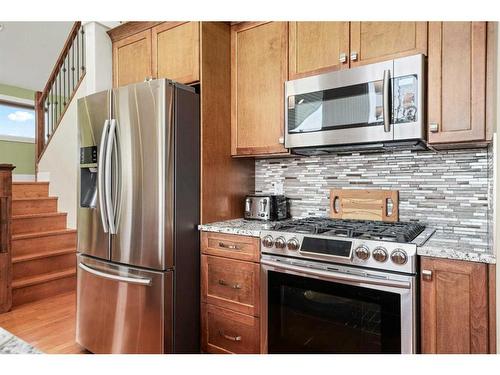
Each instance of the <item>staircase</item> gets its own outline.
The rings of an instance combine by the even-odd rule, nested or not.
[[[49,197],[49,182],[13,182],[12,187],[12,252],[13,274],[12,290],[13,306],[19,305],[74,290],[76,286],[76,230],[66,228],[66,213],[57,212],[57,197]]]

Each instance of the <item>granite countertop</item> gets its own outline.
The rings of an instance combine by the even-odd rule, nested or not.
[[[496,259],[486,238],[468,236],[463,234],[445,233],[437,231],[421,246],[417,248],[417,255],[469,261],[496,264]]]
[[[421,246],[417,247],[417,254],[423,256],[462,260],[485,263],[496,263],[496,259],[486,238],[474,238],[470,236],[451,233],[445,233],[437,231]],[[259,237],[262,230],[270,230],[276,222],[268,222],[239,219],[230,220],[199,225],[198,229],[202,231],[241,235]]]
[[[198,229],[202,231],[241,235],[259,237],[261,231],[266,230],[271,230],[276,222],[270,221],[247,220],[243,219],[234,219],[231,220],[198,225]]]

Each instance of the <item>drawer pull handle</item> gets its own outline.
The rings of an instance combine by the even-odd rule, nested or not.
[[[422,279],[426,281],[432,281],[432,270],[422,270],[421,275],[422,273]]]
[[[235,284],[231,285],[224,281],[225,280],[219,279],[218,282],[220,285],[229,287],[235,289],[241,289],[241,286],[239,284]]]
[[[229,245],[222,242],[219,242],[219,247],[227,249],[235,250],[239,250],[239,247],[236,245]]]
[[[238,335],[236,336],[231,336],[224,333],[224,331],[220,330],[219,331],[219,335],[224,338],[231,341],[237,342],[242,340],[242,337]]]

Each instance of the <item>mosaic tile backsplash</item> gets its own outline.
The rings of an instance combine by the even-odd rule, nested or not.
[[[475,237],[480,241],[487,241],[491,214],[489,207],[493,199],[488,199],[492,189],[492,147],[463,150],[431,151],[396,151],[388,153],[333,155],[256,160],[255,170],[256,180],[256,193],[284,193],[290,200],[290,212],[292,217],[318,216],[329,216],[329,189],[334,188],[353,188],[366,189],[375,188],[399,190],[400,221],[419,220],[445,233],[453,233]]]

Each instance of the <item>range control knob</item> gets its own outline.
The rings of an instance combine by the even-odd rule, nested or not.
[[[295,238],[291,238],[287,243],[288,250],[297,251],[299,249],[300,245],[297,239]]]
[[[370,252],[368,248],[368,247],[361,245],[363,246],[360,246],[355,249],[355,253],[356,257],[362,260],[367,260],[370,256]]]
[[[285,248],[286,246],[286,242],[284,238],[280,236],[275,241],[275,247],[281,249]]]
[[[407,262],[408,258],[408,257],[405,251],[401,249],[397,248],[399,249],[395,249],[391,254],[391,260],[395,263],[399,265],[403,265]]]
[[[269,235],[268,235],[263,238],[262,243],[265,246],[263,247],[269,248],[273,247],[274,243],[273,238]]]
[[[388,257],[388,253],[386,249],[383,247],[377,247],[373,252],[372,254],[374,259],[377,261],[381,262],[385,262],[386,261]]]

